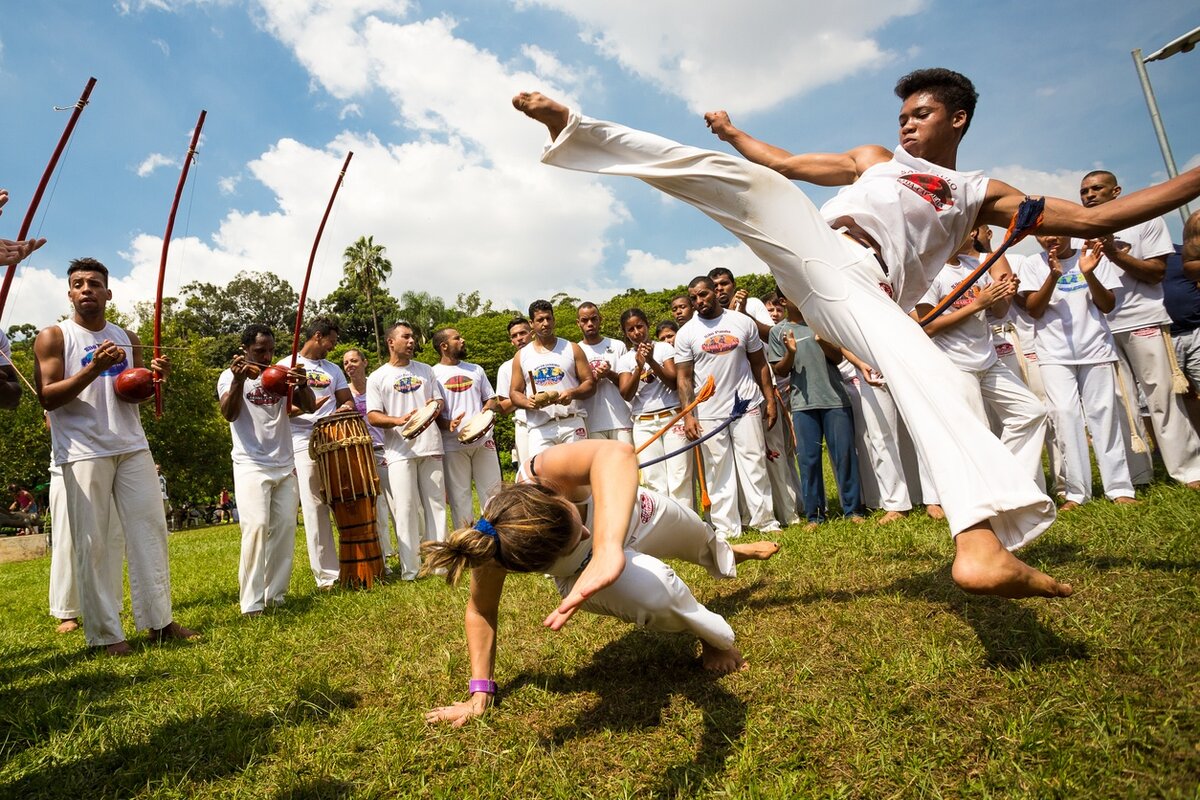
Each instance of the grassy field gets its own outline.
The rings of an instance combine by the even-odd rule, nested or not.
[[[540,620],[557,601],[550,583],[535,575],[510,579],[502,612],[498,666],[500,704],[489,716],[460,730],[425,725],[423,711],[464,697],[468,670],[461,626],[466,593],[433,579],[328,595],[316,593],[300,546],[288,606],[256,619],[241,619],[236,603],[237,530],[231,525],[171,535],[174,604],[178,621],[204,632],[203,642],[152,645],[139,633],[132,658],[111,659],[87,651],[80,633],[56,635],[45,610],[49,560],[0,566],[0,798],[92,797],[562,797],[1200,797],[1200,493],[1157,485],[1136,508],[1096,502],[1066,516],[1025,553],[1032,562],[1075,585],[1076,596],[1066,601],[1009,601],[965,596],[948,580],[950,542],[943,526],[919,514],[889,528],[836,522],[809,533],[793,527],[780,537],[785,549],[770,563],[745,565],[738,580],[717,583],[688,565],[679,568],[702,600],[731,619],[752,669],[713,681],[697,665],[698,646],[684,637],[652,634],[609,619],[580,614],[558,635],[541,629]]]

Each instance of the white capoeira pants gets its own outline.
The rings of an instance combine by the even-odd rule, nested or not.
[[[476,519],[472,489],[474,484],[481,508],[501,481],[501,471],[493,440],[489,439],[472,447],[444,452],[443,458],[445,483],[454,528],[468,527]]]
[[[1028,387],[1035,397],[1047,407],[1047,420],[1045,450],[1049,469],[1055,495],[1065,496],[1066,487],[1065,474],[1065,458],[1056,427],[1056,420],[1042,380],[1040,362],[1035,351],[1021,354],[1022,374]]]
[[[1055,507],[1001,443],[971,411],[964,399],[945,396],[940,387],[949,384],[957,370],[916,324],[878,288],[886,277],[872,252],[830,228],[803,191],[775,171],[728,154],[681,145],[665,138],[572,114],[566,127],[542,155],[544,163],[587,172],[636,177],[702,211],[744,242],[770,269],[786,296],[796,303],[807,322],[819,335],[861,356],[886,377],[899,411],[930,470],[948,518],[952,535],[988,521],[1003,545],[1013,550],[1036,538],[1054,521]]]
[[[1091,463],[1088,454],[1088,432],[1091,438],[1106,497],[1134,497],[1134,489],[1126,459],[1125,440],[1126,421],[1117,392],[1115,362],[1084,365],[1043,364],[1039,368],[1063,450],[1065,466],[1066,500],[1082,504],[1092,498]]]
[[[555,419],[541,425],[527,427],[527,442],[528,458],[532,458],[555,445],[585,440],[589,437],[584,418],[577,415],[573,415],[559,419]],[[527,463],[527,459],[522,459],[521,464]]]
[[[734,646],[734,632],[726,620],[697,601],[689,588],[662,559],[677,559],[702,566],[715,578],[731,578],[736,576],[734,556],[729,544],[689,509],[665,497],[658,496],[659,518],[638,540],[627,542],[625,550],[626,565],[618,579],[586,600],[580,607],[589,612],[611,616],[656,631],[672,633],[687,632],[718,649],[726,650]],[[561,596],[569,594],[578,577],[554,579]]]
[[[80,601],[75,577],[74,556],[64,483],[61,470],[56,468],[51,471],[49,491],[49,510],[52,522],[51,535],[51,559],[49,585],[49,613],[59,620],[75,619],[81,616]],[[119,521],[110,535],[121,536]]]
[[[911,498],[903,471],[902,456],[899,446],[897,410],[891,396],[885,387],[873,387],[857,375],[845,382],[855,419],[855,435],[863,502],[866,507],[901,512],[912,510]]]
[[[235,493],[238,500],[241,547],[239,567],[239,600],[242,613],[261,611],[270,606],[282,605],[291,578],[294,558],[297,509],[299,502],[297,478],[291,467],[263,467],[246,463],[233,463]]]
[[[1042,472],[1041,454],[1045,440],[1048,413],[1045,407],[1016,375],[1001,361],[997,360],[989,369],[962,373],[967,380],[966,392],[971,406],[976,409],[981,421],[987,423],[989,412],[1001,422],[1000,440],[1013,454],[1024,467],[1030,477],[1044,487],[1044,476]],[[938,503],[938,495],[928,481],[927,467],[921,462],[922,493],[926,503]]]
[[[123,557],[127,561],[132,607],[136,629],[162,629],[172,621],[166,521],[154,462],[148,449],[131,453],[72,462],[63,465],[63,477],[74,550],[75,571],[86,642],[93,647],[118,643],[126,639],[121,622]],[[119,527],[113,524],[113,514],[119,518]]]
[[[618,441],[633,445],[632,428],[620,428],[598,431],[594,431],[588,430],[587,437],[589,439],[597,440]]]
[[[693,486],[695,455],[690,450],[665,461],[640,470],[642,484],[657,494],[670,498],[686,508],[692,508],[694,504]],[[661,437],[639,454],[639,462],[649,461],[686,446],[689,441],[685,435],[683,423],[678,422]],[[639,447],[656,433],[679,409],[674,407],[661,416],[657,415],[650,419],[634,419],[633,434],[635,446]]]
[[[381,554],[385,560],[385,569],[390,570],[386,565],[386,559],[393,557],[397,550],[394,542],[393,527],[394,523],[388,501],[388,484],[389,476],[387,460],[379,451],[375,451],[377,473],[380,480],[380,490],[376,500],[377,531],[381,549]]]
[[[765,416],[761,417],[763,428],[766,459],[765,465],[772,493],[772,510],[775,520],[785,526],[800,523],[803,507],[798,492],[799,481],[795,452],[791,440],[791,410],[776,393],[777,422],[773,428],[767,429]]]
[[[447,535],[443,456],[438,455],[389,461],[387,491],[392,516],[395,521],[402,580],[415,580],[420,568],[420,544],[424,541],[446,541]]]
[[[514,446],[517,452],[518,464],[525,464],[531,456],[529,452],[529,437],[527,424],[514,419]]]
[[[747,512],[748,526],[763,532],[775,532],[781,527],[773,515],[773,499],[766,464],[761,407],[755,407],[722,431],[701,444],[709,495],[712,505],[710,514],[713,526],[722,537],[735,538],[742,534],[742,521],[739,509],[739,498]],[[701,435],[724,420],[700,419]]]
[[[1181,370],[1187,378],[1193,392],[1200,395],[1200,327],[1190,331],[1178,334],[1172,334],[1172,340],[1175,350],[1178,363]]]
[[[1192,426],[1181,396],[1174,393],[1172,387],[1172,373],[1166,350],[1167,344],[1159,327],[1113,334],[1118,351],[1121,376],[1131,402],[1136,403],[1135,383],[1146,399],[1155,439],[1168,474],[1182,484],[1200,480],[1200,438]],[[1150,453],[1134,453],[1131,448],[1126,452],[1135,485],[1148,483],[1154,478]],[[1135,428],[1145,440],[1144,424],[1135,406],[1133,415]]]
[[[316,463],[310,458],[307,448],[296,448],[294,456],[300,502],[302,508],[307,548],[311,571],[319,588],[331,587],[337,582],[340,570],[339,554],[333,532],[330,506],[322,500],[319,476]]]

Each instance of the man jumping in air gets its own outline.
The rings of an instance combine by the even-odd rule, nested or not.
[[[547,127],[552,140],[541,157],[548,164],[582,171],[636,177],[700,209],[742,240],[771,270],[784,293],[795,302],[812,328],[821,336],[857,354],[884,375],[942,501],[956,545],[952,576],[964,591],[1010,597],[1070,595],[1071,587],[1025,564],[1010,553],[1040,535],[1054,521],[1054,504],[954,390],[962,376],[907,315],[970,230],[980,224],[1007,226],[1025,196],[1017,189],[978,173],[957,171],[957,150],[973,116],[977,93],[968,78],[947,69],[926,69],[900,79],[899,146],[893,151],[871,144],[842,153],[797,155],[759,141],[736,128],[723,111],[704,115],[709,128],[750,160],[682,145],[651,134],[583,117],[539,93],[521,93],[512,100],[516,108]],[[1162,214],[1200,194],[1200,168],[1172,180],[1091,208],[1048,197],[1041,232],[1095,238]],[[564,616],[619,574],[622,554],[599,548],[558,612]],[[820,210],[788,178],[844,188]]]

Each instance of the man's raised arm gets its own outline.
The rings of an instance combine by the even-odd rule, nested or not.
[[[878,145],[862,146],[843,153],[826,153],[796,154],[761,141],[734,126],[725,110],[705,113],[706,124],[718,138],[730,144],[748,160],[770,168],[789,178],[824,186],[840,186],[852,184],[870,166],[890,160],[893,153]]]
[[[1047,197],[1044,220],[1038,231],[1043,235],[1068,235],[1079,238],[1090,239],[1105,236],[1168,213],[1200,195],[1200,166],[1166,181],[1088,208],[1076,203],[1058,198]],[[991,179],[976,224],[1008,225],[1024,197],[1024,193],[1001,181]]]

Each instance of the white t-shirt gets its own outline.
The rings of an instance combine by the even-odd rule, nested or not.
[[[1063,271],[1057,282],[1046,310],[1042,317],[1036,320],[1035,352],[1040,363],[1073,365],[1103,363],[1116,360],[1116,354],[1111,333],[1104,315],[1091,300],[1091,293],[1085,277],[1078,270],[1079,250],[1070,257],[1060,260]],[[1041,287],[1049,274],[1048,260],[1044,254],[1026,259],[1021,265],[1021,294],[1031,293]],[[1095,269],[1095,276],[1104,287],[1114,290],[1121,282],[1111,265],[1102,259]]]
[[[342,369],[328,360],[323,359],[317,360],[297,355],[297,365],[304,368],[308,378],[308,382],[318,402],[324,397],[330,398],[319,405],[316,411],[310,414],[301,414],[291,418],[290,424],[293,441],[293,452],[307,452],[312,429],[315,422],[335,412],[337,408],[336,393],[342,389],[349,389],[349,385]],[[281,367],[290,368],[292,359],[288,356],[277,362]]]
[[[367,411],[378,411],[388,416],[401,418],[423,407],[432,399],[445,399],[441,388],[430,366],[412,359],[405,367],[385,363],[370,374],[367,381]],[[406,440],[401,434],[402,427],[384,428],[385,456],[389,462],[431,456],[441,457],[443,451],[440,430],[435,421],[413,440]]]
[[[592,396],[581,401],[587,413],[587,427],[590,432],[596,432],[631,428],[631,406],[621,396],[618,386],[608,378],[595,379],[596,389]],[[627,351],[626,345],[622,342],[604,336],[597,344],[593,345],[582,340],[578,343],[593,370],[597,369],[602,363],[607,363],[612,370],[611,374],[615,375],[617,362]]]
[[[631,403],[631,411],[633,416],[656,413],[677,408],[681,405],[675,388],[666,386],[647,364],[642,370],[634,397]],[[653,344],[653,358],[660,366],[675,358],[675,352],[672,346],[656,340]],[[619,360],[616,370],[619,374],[634,373],[637,369],[636,349],[626,352]]]
[[[991,367],[997,359],[986,311],[982,310],[962,320],[958,324],[931,337],[933,342],[944,352],[955,366],[964,371],[983,371]],[[968,255],[959,255],[959,265],[946,264],[934,279],[931,285],[919,303],[934,306],[955,291],[973,270],[979,266],[979,259]],[[971,304],[982,289],[991,283],[990,275],[985,274],[944,313],[949,314]]]
[[[553,348],[549,351],[539,350],[536,338],[519,351],[520,365],[526,380],[526,396],[531,398],[536,393],[550,390],[561,392],[579,387],[579,381],[576,371],[573,345],[571,341],[558,337]],[[529,426],[536,427],[574,415],[586,416],[587,412],[579,401],[572,401],[566,405],[552,404],[540,409],[527,409],[526,418]],[[529,375],[532,374],[533,386],[529,386]]]
[[[1162,282],[1154,284],[1137,279],[1103,255],[1100,262],[1109,266],[1120,279],[1120,286],[1114,290],[1117,301],[1116,309],[1108,315],[1109,328],[1115,334],[1147,327],[1171,324],[1171,320],[1163,304],[1164,286]],[[1128,248],[1130,255],[1139,259],[1165,257],[1174,253],[1174,246],[1163,218],[1155,218],[1114,234],[1114,239],[1119,249]],[[1072,247],[1078,248],[1082,247],[1083,240],[1073,238]]]
[[[362,418],[366,421],[367,411],[367,399],[365,386],[362,394],[356,393],[351,382],[348,387],[350,388],[355,409]],[[384,448],[384,437],[383,430],[376,427],[367,422],[367,426],[369,434],[372,440],[373,449],[380,451]]]
[[[462,415],[458,429],[452,432],[447,430],[442,431],[443,450],[447,452],[486,446],[492,439],[491,431],[472,445],[464,445],[457,440],[462,426],[483,410],[483,404],[496,395],[482,367],[469,362],[461,361],[456,365],[435,364],[432,368],[433,374],[440,385],[445,402],[441,416],[448,421]]]
[[[246,380],[242,387],[242,408],[237,418],[229,423],[232,441],[232,461],[236,464],[242,463],[271,468],[293,466],[294,462],[290,423],[286,411],[286,397],[280,397],[264,389],[260,377]],[[232,370],[226,369],[218,376],[217,393],[218,400],[232,389],[234,377]]]
[[[747,296],[744,307],[743,313],[760,323],[770,326],[775,325],[765,304],[761,299],[751,296]]]
[[[1022,354],[1035,354],[1036,327],[1033,318],[1014,301],[1010,306],[1006,321],[1011,322],[1014,328],[1019,342],[1019,346]],[[1022,255],[1010,253],[1006,256],[1009,262],[1011,270],[1021,281],[1019,288],[1021,292],[1037,290],[1038,286],[1027,286],[1025,282],[1024,263],[1028,260],[1040,260],[1038,255]]]
[[[750,399],[752,408],[759,406],[763,401],[761,389],[750,367],[748,354],[761,351],[763,344],[754,321],[740,313],[722,312],[717,318],[709,320],[695,314],[677,333],[675,341],[675,364],[692,363],[694,391],[698,392],[711,374],[715,380],[715,394],[696,408],[697,418],[703,420],[725,420],[732,412],[735,393],[743,399]]]
[[[509,359],[498,368],[496,383],[494,388],[497,396],[507,400],[510,396],[512,371],[514,359]],[[513,415],[516,422],[522,424],[527,424],[526,410],[521,408],[515,408]]]
[[[940,269],[958,249],[973,226],[987,190],[988,180],[982,173],[950,170],[909,154],[897,145],[892,160],[871,166],[852,184],[841,189],[837,195],[822,206],[820,213],[829,222],[844,215],[851,216],[880,245],[881,255],[888,267],[895,300],[906,312],[914,307]]]
[[[132,348],[127,331],[110,322],[100,331],[91,331],[68,319],[57,323],[63,334],[63,377],[67,378],[78,373],[91,363],[94,352],[105,339],[110,340],[124,350],[126,358],[108,369],[69,402],[50,412],[52,445],[55,463],[62,465],[76,461],[125,454],[149,448],[142,426],[138,405],[119,399],[115,392],[115,377],[132,365]]]
[[[3,366],[12,366],[11,351],[11,347],[9,339],[3,330],[0,330],[0,353],[4,358],[4,362]]]

